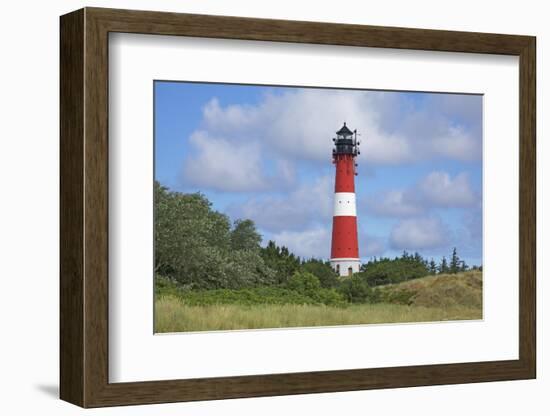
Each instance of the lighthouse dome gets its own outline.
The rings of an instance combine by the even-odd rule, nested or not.
[[[338,131],[336,133],[337,135],[344,136],[349,136],[353,135],[353,132],[347,127],[345,121],[344,124],[342,128]]]
[[[336,132],[337,137],[333,139],[335,147],[333,151],[333,155],[343,154],[346,155],[353,155],[354,158],[358,153],[356,139],[353,137],[356,131],[352,131],[347,127],[345,121],[343,126],[340,130]]]

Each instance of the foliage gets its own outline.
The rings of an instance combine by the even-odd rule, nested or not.
[[[334,289],[323,288],[318,278],[313,274],[306,272],[295,272],[286,285],[289,289],[307,297],[311,299],[316,303],[329,305],[340,304],[344,302],[344,297]]]
[[[338,288],[338,290],[346,300],[347,302],[354,303],[375,303],[380,301],[379,292],[376,290],[370,287],[368,283],[363,276],[356,274],[350,278],[343,280]]]
[[[428,266],[429,273],[430,275],[434,275],[437,274],[437,266],[433,258],[432,258],[429,263]]]
[[[234,221],[233,228],[230,235],[231,248],[234,250],[258,250],[262,239],[261,235],[256,230],[254,222],[249,219],[243,220],[239,219]]]
[[[464,273],[428,276],[399,283],[372,288],[359,274],[343,280],[337,290],[322,288],[315,276],[308,273],[295,273],[286,286],[262,286],[238,289],[191,290],[185,289],[168,278],[156,276],[156,294],[157,300],[168,297],[177,298],[188,306],[240,305],[244,307],[262,305],[318,305],[344,307],[348,308],[358,304],[383,304],[404,305],[412,307],[439,308],[446,310],[457,308],[467,308],[481,312],[482,302],[482,273],[478,271],[468,271]]]
[[[439,266],[438,271],[440,274],[444,274],[449,273],[449,267],[446,259],[444,255]]]
[[[340,281],[337,274],[332,268],[328,262],[323,262],[322,260],[314,259],[310,259],[301,263],[299,270],[310,273],[316,276],[319,280],[322,287],[327,288],[335,288],[339,285]]]
[[[205,196],[199,193],[187,194],[172,192],[155,181],[155,272],[171,277],[185,288],[234,288],[265,284],[274,284],[276,273],[265,264],[259,252],[259,236],[255,231],[253,222],[249,220],[236,223],[235,228],[231,230],[229,218],[225,215],[213,210],[210,203]]]
[[[404,251],[401,257],[397,257],[393,259],[387,258],[381,258],[372,260],[365,264],[361,268],[361,272],[356,274],[362,279],[367,282],[369,286],[375,286],[396,283],[425,276],[429,274],[429,269],[424,259],[416,252],[413,256]]]
[[[321,287],[319,279],[314,275],[310,273],[306,272],[295,272],[287,284],[287,287],[300,293],[305,293],[303,294],[312,293],[318,291]]]
[[[460,260],[457,254],[456,246],[453,250],[451,257],[449,272],[452,274],[457,274],[460,269]]]
[[[180,297],[186,304],[198,306],[201,305],[230,304],[245,305],[270,304],[316,304],[316,302],[307,296],[286,288],[275,286],[265,286],[261,287],[257,287],[234,290],[235,289],[222,289],[198,291],[199,290],[181,292]]]
[[[156,294],[158,298],[169,296],[176,297],[189,305],[199,306],[225,304],[251,305],[264,304],[302,304],[344,306],[344,298],[333,289],[326,289],[321,287],[317,278],[311,274],[297,273],[289,282],[288,287],[278,286],[261,286],[236,289],[228,289],[192,290],[184,289],[163,276],[156,276]]]
[[[275,284],[285,284],[299,267],[300,265],[300,258],[291,253],[285,246],[278,247],[271,239],[265,248],[261,248],[260,254],[266,266],[275,271]]]

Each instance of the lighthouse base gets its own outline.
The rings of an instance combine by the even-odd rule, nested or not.
[[[335,258],[330,260],[331,266],[336,273],[341,277],[346,276],[350,276],[354,273],[359,272],[360,266],[360,260],[357,258]]]

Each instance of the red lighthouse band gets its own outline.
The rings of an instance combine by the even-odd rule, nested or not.
[[[336,168],[335,191],[333,218],[331,256],[330,263],[334,270],[341,276],[348,276],[359,271],[360,265],[358,245],[355,188],[356,165],[355,159],[359,153],[356,129],[352,132],[345,124],[336,134],[337,138],[333,139],[335,146],[333,150],[333,162]]]

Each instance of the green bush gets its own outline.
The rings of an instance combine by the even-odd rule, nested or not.
[[[228,304],[248,305],[271,304],[300,304],[340,306],[345,306],[345,301],[342,295],[334,289],[327,289],[321,287],[317,278],[309,273],[296,273],[287,286],[263,286],[235,289],[217,289],[201,290],[185,288],[162,276],[157,276],[155,290],[157,298],[169,296],[178,298],[188,305],[193,306]]]
[[[274,271],[275,275],[275,284],[286,284],[295,271],[297,271],[300,265],[300,258],[291,253],[287,247],[283,246],[277,246],[274,241],[270,240],[266,246],[260,249],[260,254],[266,267]]]
[[[157,274],[154,281],[155,285],[155,293],[158,295],[176,295],[180,293],[181,287],[177,283],[173,281],[168,277]]]
[[[315,302],[311,299],[294,291],[285,288],[277,287],[258,287],[254,288],[248,288],[235,290],[229,289],[204,290],[200,291],[182,291],[179,296],[187,305],[198,306],[222,304],[256,305],[261,304],[314,304]]]
[[[300,293],[305,294],[310,294],[320,290],[321,288],[320,282],[318,278],[314,275],[310,273],[306,272],[295,272],[292,276],[288,282],[287,287]]]
[[[341,294],[334,289],[323,288],[318,278],[313,274],[306,272],[296,272],[289,280],[286,286],[290,289],[312,300],[312,302],[317,304],[334,305],[342,304],[346,301]]]
[[[418,253],[411,255],[404,253],[401,257],[397,257],[393,259],[386,258],[376,259],[365,264],[361,267],[361,272],[356,274],[358,276],[372,287],[382,285],[399,283],[405,281],[418,278],[423,277],[429,274],[428,265]]]
[[[318,301],[318,303],[323,304],[329,306],[346,306],[346,301],[343,295],[334,289],[321,288],[315,295],[310,297]]]
[[[155,272],[171,278],[185,288],[207,289],[228,288],[232,289],[277,283],[278,276],[275,270],[267,265],[262,257],[260,244],[261,238],[251,220],[236,220],[232,226],[227,216],[214,210],[210,201],[201,193],[187,194],[170,191],[155,181]]]
[[[327,288],[335,288],[338,286],[339,282],[338,276],[329,264],[320,260],[314,259],[310,259],[302,263],[299,270],[301,271],[310,273],[316,276],[319,280],[322,287]]]
[[[338,288],[339,293],[343,296],[346,301],[352,303],[376,303],[381,301],[379,291],[370,287],[366,280],[357,274],[356,274],[350,278],[343,280]]]

